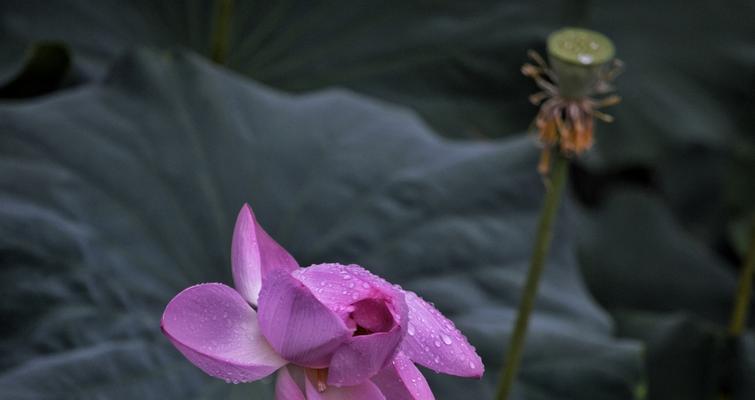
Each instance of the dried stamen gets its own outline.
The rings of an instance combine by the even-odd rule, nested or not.
[[[566,97],[561,92],[556,74],[539,54],[529,50],[528,55],[536,64],[525,63],[521,69],[524,75],[532,78],[541,90],[528,98],[534,105],[540,105],[540,109],[533,123],[538,133],[538,140],[543,147],[538,169],[541,174],[546,175],[550,171],[551,151],[555,149],[568,156],[578,156],[591,148],[594,142],[594,117],[606,122],[613,122],[613,117],[596,109],[615,105],[621,100],[617,94],[599,98],[593,96],[605,95],[614,90],[610,83],[620,72],[623,63],[615,59],[608,68],[601,71],[597,80],[586,91],[587,95],[579,97]]]

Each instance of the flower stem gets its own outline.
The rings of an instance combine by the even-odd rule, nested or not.
[[[755,279],[755,216],[750,220],[749,241],[749,246],[745,255],[744,264],[741,269],[731,317],[728,329],[728,334],[732,344],[739,338],[746,328],[749,309],[751,301],[753,279]],[[718,400],[729,400],[730,398],[732,379],[730,375],[724,375],[719,383],[720,389]]]
[[[553,232],[553,227],[564,186],[567,179],[569,162],[565,157],[554,150],[553,158],[554,162],[549,179],[546,183],[546,193],[538,224],[533,252],[530,262],[525,284],[521,298],[514,328],[507,351],[505,365],[501,373],[496,396],[496,400],[504,400],[508,398],[514,382],[524,347],[529,320],[534,307],[539,283],[549,251]]]
[[[216,0],[216,11],[212,34],[211,57],[214,62],[220,64],[225,64],[227,56],[230,32],[233,6],[233,0]]]
[[[729,326],[729,335],[735,337],[740,336],[746,327],[747,318],[752,294],[752,285],[755,274],[755,218],[751,220],[750,233],[750,241],[744,263],[740,273],[737,292]]]

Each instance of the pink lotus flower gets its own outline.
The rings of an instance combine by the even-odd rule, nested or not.
[[[235,383],[259,380],[277,371],[276,400],[348,399],[371,400],[434,399],[433,393],[414,362],[438,372],[465,377],[481,377],[485,369],[480,358],[464,336],[439,311],[412,292],[400,288],[356,265],[322,264],[301,268],[292,256],[269,236],[257,222],[250,207],[246,204],[240,212],[235,226],[232,247],[232,266],[235,289],[219,283],[200,284],[186,289],[173,298],[166,308],[161,321],[162,331],[187,359],[208,374]]]

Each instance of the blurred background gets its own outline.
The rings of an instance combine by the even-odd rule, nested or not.
[[[420,294],[453,319],[482,355],[488,371],[480,382],[425,372],[438,399],[492,398],[525,273],[544,187],[536,171],[538,149],[528,128],[537,110],[526,99],[537,88],[519,72],[529,48],[543,53],[547,34],[566,25],[595,29],[612,38],[627,69],[616,83],[624,102],[607,110],[617,121],[596,126],[596,148],[571,166],[571,175],[514,396],[518,399],[755,399],[755,338],[753,318],[740,336],[727,333],[740,269],[751,242],[755,193],[755,2],[742,0],[634,1],[364,1],[116,0],[2,0],[0,10],[0,399],[273,399],[273,379],[235,386],[210,378],[186,361],[159,332],[159,319],[165,305],[181,289],[200,282],[230,282],[230,241],[234,218],[243,202],[249,202],[270,234],[304,265],[323,262],[357,263]]]

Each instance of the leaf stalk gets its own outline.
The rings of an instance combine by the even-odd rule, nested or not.
[[[233,0],[217,0],[216,5],[216,11],[212,34],[211,53],[211,57],[214,62],[221,65],[226,63],[228,51],[230,35],[233,6]]]
[[[753,279],[755,278],[755,216],[750,222],[750,241],[743,267],[741,268],[736,296],[735,297],[734,305],[728,331],[730,336],[737,337],[741,335],[746,327],[750,304],[751,303]]]

